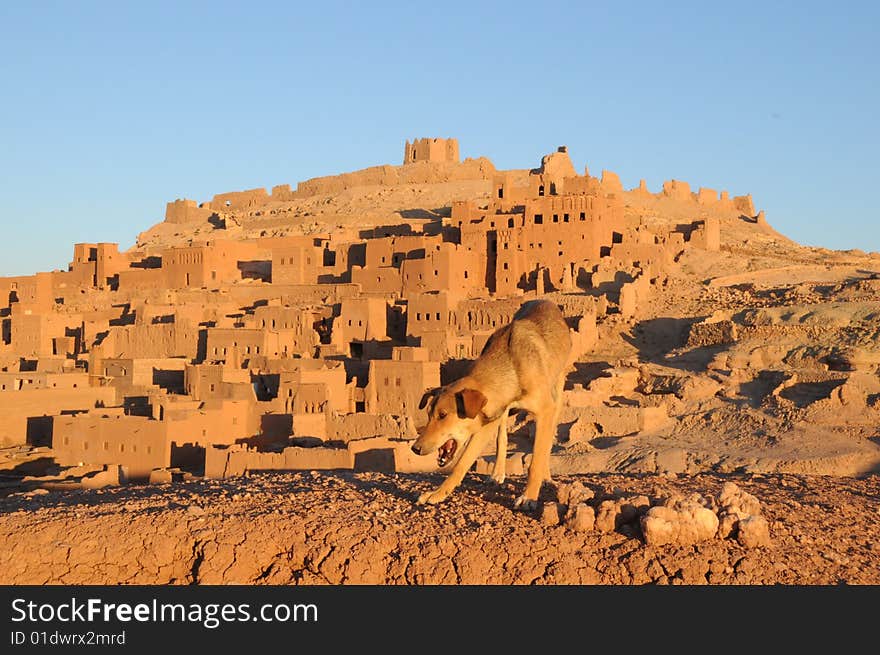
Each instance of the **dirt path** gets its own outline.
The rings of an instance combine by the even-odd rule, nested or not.
[[[443,506],[424,508],[413,505],[418,493],[439,481],[438,477],[306,472],[262,475],[230,480],[7,497],[0,506],[0,584],[184,584],[201,583],[281,584],[364,583],[395,584],[557,584],[578,583],[797,584],[880,583],[880,477],[862,479],[790,476],[565,476],[561,481],[579,480],[601,497],[641,494],[657,497],[695,492],[717,496],[723,482],[731,480],[760,499],[774,544],[747,550],[734,540],[711,539],[688,547],[646,546],[635,523],[613,532],[574,532],[562,525],[545,527],[536,517],[511,511],[512,499],[522,480],[509,481],[502,489],[487,487],[471,474],[458,492]],[[553,489],[545,487],[547,501],[553,497]]]

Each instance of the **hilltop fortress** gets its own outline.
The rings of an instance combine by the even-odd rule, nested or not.
[[[202,203],[184,198],[168,202],[164,221],[139,236],[137,246],[124,253],[113,243],[76,244],[68,270],[0,279],[0,444],[46,447],[61,466],[111,466],[128,479],[163,479],[171,468],[186,468],[221,478],[249,469],[350,468],[406,471],[431,470],[432,462],[415,457],[406,446],[422,417],[416,406],[423,392],[459,375],[462,361],[476,357],[493,330],[508,321],[525,298],[548,295],[565,310],[580,355],[588,353],[597,339],[597,322],[629,322],[656,295],[686,250],[719,251],[725,220],[748,224],[757,232],[770,229],[747,195],[734,197],[672,179],[654,194],[644,185],[625,191],[615,173],[577,174],[565,146],[543,157],[536,169],[500,171],[486,158],[460,160],[456,139],[419,139],[405,144],[403,166],[383,166],[266,189],[221,193]],[[656,404],[611,402],[627,375],[596,380],[572,378],[566,392],[567,412],[609,436],[663,425],[667,410]],[[513,454],[512,471],[525,463]]]

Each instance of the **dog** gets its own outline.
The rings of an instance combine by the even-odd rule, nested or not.
[[[546,300],[534,300],[523,304],[510,322],[493,333],[467,375],[448,385],[425,394],[419,407],[428,410],[428,422],[412,445],[412,450],[418,455],[430,455],[436,451],[440,468],[447,466],[460,451],[458,460],[449,475],[436,490],[424,493],[418,499],[418,504],[435,504],[444,501],[458,485],[483,450],[494,431],[496,439],[496,458],[492,478],[497,483],[504,482],[507,451],[507,421],[510,410],[525,410],[535,419],[536,427],[532,458],[524,493],[515,501],[515,508],[535,510],[542,482],[551,480],[549,460],[561,408],[563,388],[572,347],[570,331],[558,306]]]

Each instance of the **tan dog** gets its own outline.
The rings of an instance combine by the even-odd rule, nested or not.
[[[456,487],[481,453],[494,430],[497,439],[496,460],[493,479],[499,483],[504,481],[507,444],[507,416],[511,409],[528,411],[536,423],[534,447],[525,492],[516,500],[516,508],[533,509],[536,505],[542,482],[550,479],[549,458],[561,407],[563,386],[571,352],[571,335],[559,307],[549,301],[537,300],[524,303],[510,323],[493,333],[468,375],[424,397],[420,409],[428,405],[429,421],[411,448],[416,454],[427,455],[437,451],[439,466],[447,465],[461,449],[461,454],[451,473],[437,490],[420,495],[419,504],[443,502]]]

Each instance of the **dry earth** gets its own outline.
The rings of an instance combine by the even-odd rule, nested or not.
[[[439,476],[395,476],[371,473],[305,472],[255,475],[228,480],[7,496],[0,510],[0,583],[7,584],[446,584],[459,583],[482,584],[879,584],[880,576],[880,480],[787,475],[563,476],[557,482],[580,482],[595,495],[587,505],[597,507],[604,501],[643,495],[651,500],[696,492],[716,498],[727,480],[757,497],[769,526],[771,545],[746,548],[735,538],[712,537],[692,545],[646,545],[637,518],[605,533],[599,525],[581,532],[512,510],[512,498],[523,482],[519,477],[497,489],[472,474],[445,505],[425,508],[413,504],[418,494],[439,481]],[[545,486],[541,500],[555,501],[553,487]]]

